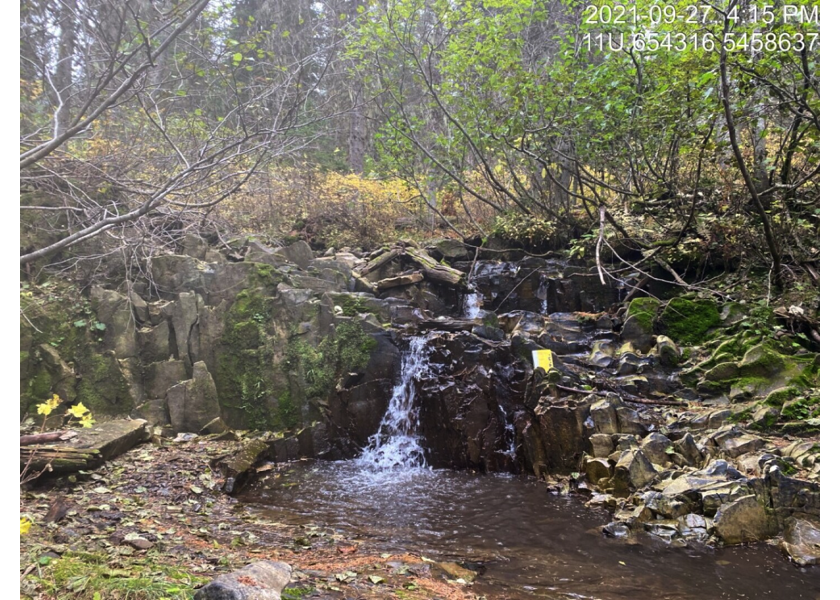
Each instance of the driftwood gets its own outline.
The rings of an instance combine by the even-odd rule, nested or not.
[[[58,472],[75,471],[91,468],[99,463],[101,458],[98,450],[90,449],[51,447],[20,448],[20,464],[22,468],[28,464],[29,471],[41,471],[49,465],[52,471]]]
[[[414,261],[419,264],[425,276],[430,280],[456,287],[466,288],[466,277],[463,272],[453,268],[442,265],[436,261],[424,251],[413,248],[406,248],[405,253]]]
[[[372,284],[375,292],[378,292],[387,289],[418,283],[424,279],[423,273],[419,272],[411,272],[407,273],[403,273],[394,277],[383,279]]]
[[[30,445],[58,441],[68,432],[65,431],[58,431],[54,432],[49,432],[20,436],[20,446]]]
[[[359,269],[359,274],[363,277],[367,275],[367,274],[384,266],[397,257],[403,254],[403,250],[400,248],[394,248],[382,254]]]

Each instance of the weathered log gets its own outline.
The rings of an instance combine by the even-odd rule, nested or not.
[[[401,248],[394,248],[382,254],[359,269],[359,274],[363,277],[367,275],[367,274],[384,266],[397,257],[404,253]]]
[[[72,472],[90,469],[102,461],[98,450],[70,448],[46,448],[29,448],[20,450],[20,464],[22,468],[28,465],[29,472],[38,472],[50,465],[52,472]]]
[[[466,288],[466,277],[464,273],[456,269],[442,265],[436,261],[424,251],[413,248],[406,248],[405,253],[412,259],[419,264],[424,274],[428,279],[451,286],[456,287]]]
[[[59,441],[66,431],[58,431],[54,432],[49,432],[20,436],[20,445],[22,446],[42,443]]]
[[[418,283],[424,279],[423,273],[419,272],[412,272],[408,273],[403,273],[394,277],[383,279],[373,284],[374,291],[377,292],[387,289]]]

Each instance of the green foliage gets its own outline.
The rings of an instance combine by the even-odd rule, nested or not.
[[[26,576],[21,582],[21,597],[43,597],[39,594],[58,600],[71,600],[87,598],[118,598],[129,600],[189,599],[193,597],[195,587],[207,582],[210,578],[193,575],[187,570],[160,564],[153,564],[152,559],[145,563],[124,558],[117,567],[106,553],[94,553],[67,551],[59,558],[40,561],[39,568]]]
[[[500,238],[529,247],[540,247],[553,245],[556,241],[556,229],[554,224],[551,220],[537,216],[521,214],[515,211],[498,215],[495,220],[492,233]]]

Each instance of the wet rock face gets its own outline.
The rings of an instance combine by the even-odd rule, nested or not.
[[[419,409],[419,433],[423,438],[429,463],[436,467],[478,468],[486,471],[515,470],[522,468],[514,462],[511,450],[518,442],[514,436],[514,408],[524,389],[525,372],[512,355],[508,344],[495,345],[479,337],[466,333],[432,335],[429,342],[432,347],[431,358],[433,375],[418,385],[417,402]]]

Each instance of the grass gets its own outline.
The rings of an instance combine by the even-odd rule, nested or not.
[[[57,600],[86,599],[111,600],[153,600],[168,599],[177,600],[193,598],[195,588],[210,580],[205,577],[197,576],[178,568],[162,564],[155,564],[152,559],[141,561],[133,561],[128,557],[113,558],[104,553],[68,552],[59,558],[52,559],[47,557],[39,558],[37,568],[21,581],[21,598],[53,598]]]

